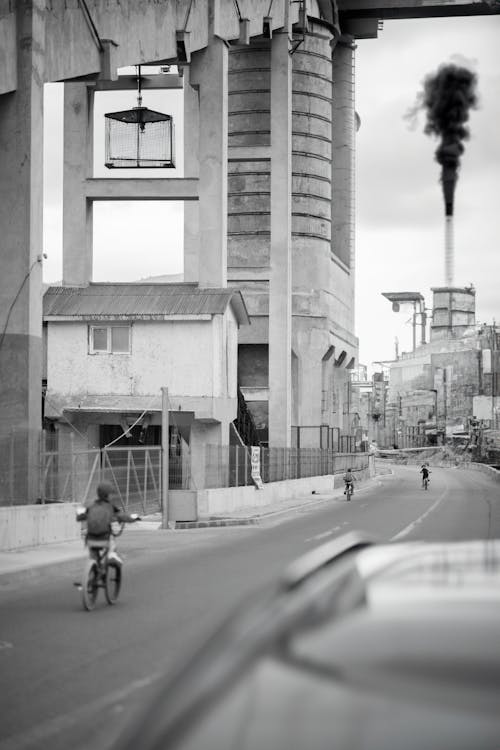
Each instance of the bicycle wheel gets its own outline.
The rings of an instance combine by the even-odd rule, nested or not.
[[[90,611],[94,609],[98,593],[99,583],[99,574],[97,562],[94,560],[88,559],[85,564],[82,580],[82,600],[83,606],[86,610]]]
[[[352,490],[351,486],[350,488],[349,486],[346,491],[346,500],[349,501],[351,500]]]
[[[105,593],[106,601],[111,605],[116,603],[120,592],[122,575],[121,565],[111,562],[107,564],[105,583]]]

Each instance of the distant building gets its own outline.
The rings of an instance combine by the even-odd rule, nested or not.
[[[498,386],[500,332],[495,325],[475,325],[475,292],[473,287],[433,288],[434,295],[430,342],[417,347],[413,353],[404,353],[390,366],[389,403],[390,419],[387,428],[386,442],[398,442],[398,438],[434,441],[469,431],[471,417],[488,418],[493,427],[497,424],[499,415]]]

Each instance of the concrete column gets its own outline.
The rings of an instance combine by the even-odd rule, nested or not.
[[[289,447],[291,443],[291,298],[292,287],[291,266],[291,135],[292,67],[289,52],[288,24],[284,32],[273,35],[271,51],[271,236],[269,302],[269,443],[271,447]]]
[[[332,251],[351,271],[352,297],[354,295],[354,186],[355,144],[356,120],[354,95],[355,91],[354,70],[354,38],[349,35],[342,35],[334,50],[332,66],[333,88],[332,135],[333,148],[332,161]]]
[[[191,65],[192,84],[199,86],[199,224],[200,228],[199,247],[199,282],[202,287],[214,288],[227,286],[227,169],[228,145],[227,141],[228,121],[228,49],[223,39],[213,36],[204,50],[193,54]],[[213,23],[209,23],[209,29],[213,27]]]
[[[0,480],[0,494],[6,498],[6,492],[14,495],[14,502],[34,502],[38,494],[38,449],[41,424],[42,336],[42,219],[43,175],[43,94],[46,8],[44,0],[17,3],[16,19],[17,89],[0,97],[0,244],[1,262],[0,285],[0,452],[8,455],[9,436],[15,433],[14,477],[9,491],[5,486],[3,470]]]
[[[93,173],[93,92],[83,83],[64,83],[64,151],[63,174],[63,285],[85,285],[92,279],[93,251],[92,201],[87,201],[85,193],[85,181]]]
[[[184,91],[184,173],[186,177],[199,177],[199,138],[200,124],[199,101],[199,91],[190,84],[191,77],[190,69],[186,67],[184,75],[185,80]],[[199,223],[199,202],[185,201],[184,206],[184,280],[197,282],[199,278],[200,244]]]

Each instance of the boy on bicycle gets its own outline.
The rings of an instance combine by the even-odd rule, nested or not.
[[[87,527],[85,541],[86,547],[99,546],[109,546],[108,560],[121,564],[122,560],[116,552],[116,545],[112,531],[112,522],[117,521],[123,523],[133,523],[141,518],[136,514],[129,514],[112,504],[110,496],[113,492],[113,487],[107,483],[100,483],[97,488],[97,498],[86,509],[80,509],[77,515],[77,521],[86,521]]]
[[[353,494],[353,484],[355,480],[355,478],[352,472],[351,468],[348,468],[343,476],[344,484],[345,482],[344,494],[348,493],[347,492],[348,487],[350,487],[351,494]]]
[[[429,481],[430,469],[429,469],[427,464],[423,464],[420,470],[420,472],[422,475],[422,487],[426,486],[425,485],[425,480]]]

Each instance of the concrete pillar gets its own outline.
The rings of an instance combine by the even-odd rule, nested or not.
[[[93,92],[83,83],[64,83],[64,146],[63,169],[63,285],[84,285],[92,280],[93,242],[93,231],[92,220],[93,202],[86,200],[85,189],[85,180],[93,174]]]
[[[333,148],[332,161],[332,251],[351,271],[350,279],[353,299],[354,293],[354,178],[355,152],[355,135],[356,129],[354,63],[355,46],[353,36],[343,35],[338,41],[333,54],[333,90],[332,135]],[[354,300],[351,308],[354,312]]]
[[[38,452],[41,421],[42,337],[42,238],[43,140],[43,95],[46,9],[44,0],[16,3],[17,90],[0,97],[0,244],[1,260],[0,287],[0,441],[2,454],[13,430],[16,434],[15,473],[11,489],[15,502],[34,502],[38,494]],[[0,480],[0,493],[4,496],[4,483]]]
[[[289,47],[288,24],[284,32],[273,35],[271,51],[271,235],[269,301],[269,443],[271,447],[289,447],[291,443],[291,302],[292,283],[291,266],[292,262],[291,249],[291,134],[292,68]]]
[[[227,286],[227,178],[228,144],[227,140],[228,126],[228,48],[223,40],[215,36],[211,36],[210,30],[214,28],[214,21],[209,19],[209,43],[205,49],[192,55],[191,68],[191,83],[199,88],[199,224],[200,228],[199,247],[199,282],[202,287],[214,288]],[[212,2],[209,11],[213,11]]]
[[[200,130],[199,91],[190,84],[191,75],[190,69],[186,67],[184,75],[185,80],[184,91],[184,173],[186,177],[199,177],[199,134]],[[199,203],[195,201],[185,201],[184,206],[184,280],[197,282],[199,278],[200,244],[199,221]]]

